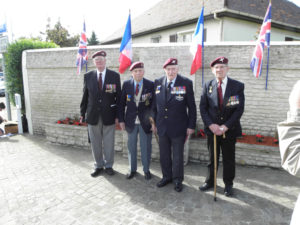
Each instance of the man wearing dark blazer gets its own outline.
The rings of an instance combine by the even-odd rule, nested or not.
[[[119,111],[119,117],[120,127],[124,130],[126,129],[128,136],[128,155],[130,170],[126,177],[131,180],[136,175],[137,165],[137,138],[139,133],[141,153],[141,157],[145,179],[147,180],[151,179],[151,174],[149,168],[151,159],[152,145],[151,146],[152,136],[151,125],[149,119],[151,112],[151,106],[154,93],[153,92],[153,82],[145,78],[144,77],[144,63],[139,61],[131,64],[130,70],[132,73],[132,78],[123,82]]]
[[[117,114],[118,106],[120,99],[121,93],[120,74],[106,68],[106,51],[99,51],[94,53],[92,57],[95,65],[97,69],[89,72],[84,75],[83,95],[80,107],[81,115],[81,121],[85,119],[88,124],[88,129],[92,151],[95,162],[95,169],[91,176],[96,177],[100,175],[104,168],[106,173],[109,175],[114,175],[113,165],[114,161],[114,147],[115,123],[118,123]]]
[[[152,108],[154,116],[156,119],[156,123],[157,133],[159,137],[160,161],[163,178],[157,183],[157,187],[162,187],[173,181],[175,186],[174,188],[176,192],[181,192],[183,187],[182,184],[184,178],[183,163],[183,158],[184,144],[186,137],[194,132],[196,121],[196,109],[192,81],[178,74],[178,62],[176,58],[169,58],[165,63],[163,67],[167,75],[155,80],[154,87],[155,93]],[[155,132],[155,126],[151,127]]]
[[[228,59],[224,57],[219,57],[211,62],[212,73],[215,75],[215,79],[209,81],[204,85],[200,103],[200,113],[205,127],[205,131],[207,135],[207,143],[209,154],[208,173],[204,184],[198,188],[202,191],[205,191],[213,187],[214,177],[214,133],[217,137],[217,167],[221,148],[222,151],[223,165],[223,180],[225,184],[224,194],[230,197],[233,193],[233,182],[235,175],[235,151],[236,137],[241,136],[242,132],[240,120],[244,110],[244,84],[240,82],[227,77],[228,67]]]

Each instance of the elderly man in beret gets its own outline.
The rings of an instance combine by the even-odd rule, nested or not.
[[[225,184],[224,194],[227,196],[232,196],[233,181],[235,176],[235,151],[236,137],[241,136],[242,132],[241,128],[240,119],[244,110],[244,84],[238,81],[231,79],[227,75],[229,69],[228,64],[228,59],[222,56],[217,58],[211,62],[211,68],[212,72],[215,76],[215,78],[209,81],[204,85],[200,103],[200,111],[202,119],[204,123],[205,131],[207,135],[207,143],[209,154],[208,173],[204,184],[198,188],[202,191],[205,191],[213,187],[214,181],[214,135],[216,135],[217,155],[217,166],[219,160],[220,150],[222,150],[223,166],[223,180]]]
[[[151,112],[152,99],[154,94],[153,89],[154,83],[144,77],[144,63],[139,61],[132,64],[130,68],[132,75],[131,79],[124,81],[122,88],[122,92],[119,109],[119,120],[122,130],[126,129],[128,136],[128,157],[130,170],[126,177],[127,179],[131,179],[136,176],[137,166],[137,138],[139,133],[141,157],[145,179],[147,180],[151,179],[151,174],[149,169],[151,158],[152,147],[151,143],[152,137],[151,125],[149,119]]]
[[[83,94],[80,106],[81,118],[80,118],[82,122],[85,118],[88,125],[88,129],[92,151],[95,162],[95,169],[91,175],[93,177],[98,177],[105,167],[105,171],[109,176],[114,174],[113,166],[114,160],[114,147],[115,127],[115,123],[118,123],[117,115],[118,105],[120,100],[121,92],[120,75],[106,67],[106,51],[97,51],[92,57],[97,70],[88,71],[84,76]]]
[[[184,144],[186,137],[194,132],[196,121],[196,109],[192,81],[178,73],[178,60],[175,58],[170,58],[164,63],[163,68],[166,75],[155,80],[154,87],[155,93],[152,108],[156,123],[156,128],[153,124],[152,130],[157,131],[159,138],[160,160],[163,178],[157,183],[157,187],[162,187],[173,181],[175,191],[181,192],[183,188],[182,183],[184,178],[183,161]]]

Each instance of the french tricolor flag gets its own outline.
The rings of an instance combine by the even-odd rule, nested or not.
[[[132,46],[131,27],[131,21],[130,14],[129,14],[125,30],[122,40],[120,48],[120,52],[119,63],[120,63],[119,67],[119,71],[121,74],[124,73],[127,68],[131,65],[132,59]]]
[[[195,31],[192,38],[192,44],[190,48],[190,52],[194,55],[193,62],[192,62],[190,74],[195,74],[198,69],[201,68],[203,60],[204,41],[204,7],[202,7],[201,13],[199,18],[197,24]]]

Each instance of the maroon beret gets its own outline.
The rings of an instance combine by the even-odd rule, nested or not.
[[[144,63],[139,61],[138,61],[136,62],[135,62],[131,65],[129,70],[131,71],[138,68],[144,68]]]
[[[169,65],[177,65],[178,64],[178,60],[175,58],[171,58],[167,59],[163,66],[163,68],[165,68]]]
[[[97,56],[101,56],[106,57],[106,52],[102,50],[102,51],[95,52],[92,56],[92,58],[95,58]]]
[[[228,59],[226,57],[220,56],[222,57],[219,57],[212,61],[210,65],[212,67],[216,64],[228,64]]]

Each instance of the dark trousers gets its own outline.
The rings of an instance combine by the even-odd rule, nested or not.
[[[227,185],[233,185],[233,181],[235,176],[235,150],[236,138],[230,137],[226,137],[225,139],[221,136],[217,136],[217,169],[219,165],[219,162],[220,150],[222,150],[223,166],[223,180],[226,186]],[[209,154],[208,173],[205,182],[211,185],[213,185],[214,181],[214,136],[212,135],[208,135],[207,139],[207,143]]]
[[[185,136],[182,136],[174,138],[169,137],[166,135],[159,137],[160,160],[160,161],[163,177],[169,180],[173,180],[175,182],[182,182],[184,177],[183,162],[183,156],[184,146]]]

